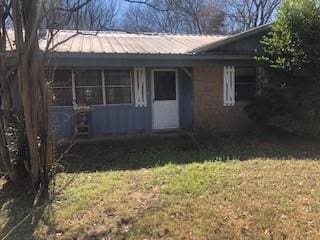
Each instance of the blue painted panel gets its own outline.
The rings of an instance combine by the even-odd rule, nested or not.
[[[126,106],[93,106],[91,110],[90,122],[91,130],[91,134],[94,136],[103,134],[116,133],[127,133],[141,131],[151,131],[151,114],[149,108],[144,107],[138,108],[131,105]]]
[[[74,132],[74,114],[73,107],[51,107],[51,113],[53,130],[54,136],[58,138],[67,138],[73,136]]]
[[[261,34],[256,34],[252,36],[228,44],[209,52],[213,54],[218,52],[233,54],[238,54],[255,55],[258,53],[262,53],[263,51],[261,41],[263,37],[266,33],[259,33]]]
[[[146,69],[147,93],[147,107],[140,107],[136,108],[134,104],[130,105],[98,106],[93,106],[92,108],[90,120],[91,130],[91,134],[94,136],[113,133],[115,134],[120,133],[130,133],[142,131],[152,131],[152,124],[151,101],[151,92],[150,69]],[[134,92],[133,94],[133,100],[134,98]]]
[[[184,71],[180,70],[179,73],[179,110],[180,124],[180,128],[186,129],[190,129],[192,128],[193,116],[193,103],[192,92],[193,87],[192,80]]]

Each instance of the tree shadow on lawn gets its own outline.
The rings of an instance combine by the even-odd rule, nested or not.
[[[48,188],[44,189],[42,195],[35,207],[34,205],[35,193],[33,189],[26,183],[14,186],[3,178],[0,178],[0,214],[4,214],[0,216],[0,238],[0,239],[18,240],[47,239],[45,238],[40,238],[47,235],[47,234],[56,233],[56,226],[54,222],[51,221],[55,219],[55,212],[52,204],[55,200],[57,196],[73,182],[75,178],[72,178],[57,189],[53,179]],[[36,229],[40,229],[43,231],[36,233]],[[5,222],[1,222],[1,221],[5,220]],[[38,235],[41,236],[39,239]],[[39,225],[44,227],[39,227]]]
[[[168,137],[164,136],[148,137],[140,139],[112,140],[76,144],[71,151],[64,159],[61,163],[64,167],[66,172],[75,172],[79,171],[86,172],[124,170],[137,170],[143,168],[152,168],[166,165],[170,163],[175,164],[186,164],[198,162],[213,161],[239,160],[243,161],[260,158],[267,159],[292,160],[307,159],[318,160],[320,154],[319,143],[319,139],[313,138],[304,138],[283,133],[276,132],[238,134],[219,134],[207,136],[196,137],[196,141],[187,135],[172,136]]]
[[[25,185],[13,186],[8,182],[4,182],[6,183],[0,185],[3,189],[0,189],[0,198],[1,214],[5,214],[6,221],[1,227],[0,232],[0,239],[34,239],[33,235],[36,228],[44,212],[45,208],[48,204],[46,202],[48,198],[46,193],[39,203],[38,207],[35,208],[33,205],[35,195],[32,189],[30,191],[30,186]]]

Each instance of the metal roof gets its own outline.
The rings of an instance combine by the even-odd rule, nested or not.
[[[234,35],[198,35],[176,34],[152,33],[133,33],[109,31],[88,31],[62,30],[58,31],[51,44],[51,47],[57,45],[52,51],[55,53],[70,53],[74,54],[81,53],[89,53],[119,55],[123,54],[142,55],[193,55],[215,49],[219,47],[264,31],[270,30],[272,24],[268,24]],[[14,34],[12,29],[7,31],[9,41],[7,41],[7,51],[14,50]],[[45,50],[49,38],[49,34],[46,30],[41,36],[39,40],[40,48]]]
[[[68,30],[60,30],[54,38],[53,45],[59,42],[64,42],[53,49],[53,52],[62,53],[94,53],[117,54],[176,54],[192,54],[196,52],[194,50],[221,40],[226,38],[226,36],[200,35],[179,35],[171,34],[149,33],[136,33],[114,32],[106,31],[102,32],[84,31],[77,33],[76,31]],[[45,37],[40,40],[40,46],[43,50],[47,43],[48,37]]]

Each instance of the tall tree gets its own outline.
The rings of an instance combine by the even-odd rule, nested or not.
[[[8,176],[12,182],[23,181],[27,180],[21,177],[29,176],[32,184],[35,188],[45,186],[48,182],[53,160],[53,148],[54,146],[52,137],[49,113],[48,77],[46,74],[45,69],[48,58],[48,51],[53,50],[59,43],[53,43],[52,39],[59,32],[59,28],[68,23],[78,11],[88,4],[91,0],[70,0],[68,5],[56,5],[54,0],[45,1],[37,0],[2,0],[0,7],[0,47],[1,51],[0,64],[0,79],[4,102],[3,106],[5,114],[1,115],[0,128],[1,137],[0,140],[0,153],[3,160],[8,171]],[[20,108],[14,112],[12,105],[12,98],[10,86],[10,81],[12,73],[15,73],[18,84],[19,92]],[[39,42],[42,25],[44,21],[48,27],[52,27],[45,50],[40,49]],[[8,34],[6,26],[9,17],[13,27],[13,33]],[[9,57],[13,57],[14,62],[9,71],[7,61]],[[57,16],[65,16],[64,21],[60,21]],[[15,50],[8,54],[10,47]],[[13,38],[14,42],[7,41]]]
[[[101,30],[101,28],[106,29],[111,29],[115,27],[118,8],[117,1],[115,0],[92,0],[91,2],[82,8],[73,15],[70,22],[64,28],[84,30]]]
[[[12,163],[16,156],[15,152],[12,148],[11,144],[12,140],[13,131],[9,131],[13,129],[13,122],[12,103],[11,92],[9,82],[6,59],[7,41],[7,28],[6,28],[9,15],[10,14],[9,1],[2,1],[0,7],[0,50],[2,54],[0,56],[0,74],[1,96],[1,102],[3,110],[2,115],[0,119],[0,135],[1,133],[0,142],[0,154],[9,177],[12,181],[16,181],[17,177],[17,165]]]
[[[161,1],[159,1],[156,5],[152,6],[146,5],[139,5],[135,4],[128,9],[123,18],[122,25],[123,29],[127,31],[146,32],[165,32],[176,33],[180,31],[181,26],[179,17],[172,11],[168,9],[168,4]]]
[[[320,58],[320,33],[319,29],[320,23],[320,7],[318,0],[283,0],[281,7],[276,20],[272,27],[272,31],[263,39],[264,53],[258,60],[266,65],[268,83],[264,85],[263,95],[257,99],[249,109],[251,116],[255,119],[287,131],[304,134],[320,135],[320,72],[319,68]]]
[[[224,13],[218,8],[218,1],[196,0],[180,0],[176,2],[175,7],[176,11],[181,14],[182,24],[184,27],[186,32],[203,34],[220,33],[224,31],[224,27],[225,23],[224,24],[225,17]]]
[[[173,0],[151,1],[134,1],[126,0],[135,3],[144,3],[136,5],[128,10],[125,16],[123,25],[126,30],[137,31],[165,32],[176,33],[205,34],[218,33],[224,32],[225,14],[217,7],[217,1],[211,0]]]
[[[163,31],[164,28],[167,31],[173,29],[173,32],[202,33],[211,33],[230,32],[232,33],[242,31],[268,23],[272,21],[277,10],[281,0],[192,0],[163,0],[159,1],[149,0],[126,0],[127,2],[136,3],[140,3],[144,6],[138,5],[129,9],[124,21],[125,25],[128,29],[141,30]]]
[[[224,10],[228,18],[228,22],[229,30],[232,32],[242,31],[268,23],[272,20],[277,9],[280,3],[280,0],[227,0],[224,6]]]
[[[49,0],[42,3],[46,7],[42,9],[42,16],[47,14],[50,16],[44,16],[44,21],[41,22],[41,27],[47,29],[55,28],[58,29],[85,30],[93,30],[95,31],[105,29],[111,29],[115,27],[116,23],[116,19],[118,12],[118,5],[116,0],[90,0],[83,6],[76,11],[71,11],[76,5],[79,0]]]

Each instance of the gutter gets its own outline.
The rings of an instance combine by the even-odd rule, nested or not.
[[[251,60],[255,57],[252,55],[241,55],[231,54],[233,55],[219,54],[208,55],[198,54],[123,54],[89,53],[72,53],[52,53],[48,55],[48,57],[58,61],[63,59],[68,60],[73,59],[84,60],[84,59],[88,60],[92,59],[99,60],[192,60],[190,61],[199,60]]]

